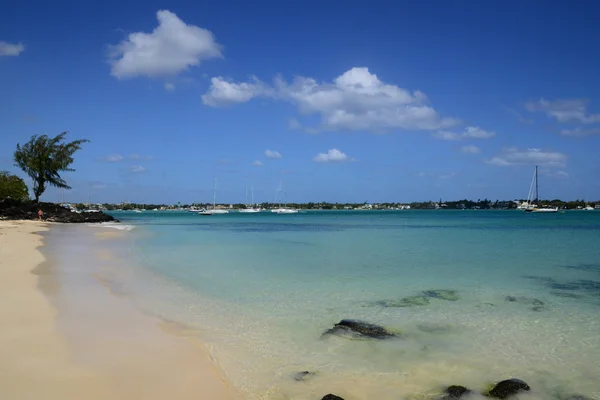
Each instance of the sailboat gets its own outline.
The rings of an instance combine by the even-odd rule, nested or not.
[[[240,213],[256,213],[260,212],[260,209],[255,207],[254,202],[254,187],[252,187],[252,204],[251,202],[252,207],[248,205],[247,200],[247,196],[248,192],[247,189],[247,185],[246,188],[246,193],[245,202],[246,208],[242,209],[239,210]]]
[[[540,202],[539,201],[539,195],[538,172],[538,168],[536,165],[535,169],[527,200],[527,201],[521,204],[518,208],[523,210],[527,212],[538,213],[554,213],[558,212],[558,207],[544,207],[540,208],[536,203]],[[535,195],[535,204],[533,201],[533,195]]]
[[[214,181],[213,194],[213,208],[210,210],[208,211],[212,214],[227,214],[230,212],[229,211],[221,209],[216,209],[216,192],[217,184],[217,180],[215,177]]]
[[[281,204],[281,200],[280,198],[279,208],[271,210],[271,212],[279,214],[293,214],[298,213],[298,210],[289,208],[288,209],[285,205],[285,200],[286,192],[284,192],[284,205],[282,208]],[[283,191],[283,183],[281,180],[280,186],[277,192],[279,192]]]

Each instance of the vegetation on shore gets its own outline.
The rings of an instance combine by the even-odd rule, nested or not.
[[[0,171],[0,199],[9,198],[21,201],[28,200],[29,198],[28,190],[27,186],[23,180],[19,176],[12,175],[5,171]]]
[[[60,188],[70,189],[65,180],[61,177],[60,173],[66,171],[74,171],[70,166],[74,161],[73,157],[74,153],[78,151],[83,143],[88,142],[86,139],[80,139],[67,143],[63,143],[67,132],[64,132],[52,138],[46,135],[39,136],[35,135],[26,143],[22,146],[18,143],[14,156],[15,165],[22,169],[33,180],[33,192],[36,204],[48,185]]]
[[[390,209],[399,209],[408,206],[412,209],[455,209],[516,209],[518,205],[525,200],[503,201],[491,201],[486,199],[474,201],[475,200],[464,200],[441,202],[427,201],[429,202],[395,203],[390,202],[374,204],[362,203],[333,203],[323,202],[315,203],[311,202],[307,203],[287,203],[286,206],[291,208],[309,210],[333,210],[356,209],[377,209],[381,210]],[[200,208],[212,208],[212,204],[204,203],[183,204],[179,203],[173,205],[163,204],[155,204],[133,203],[112,204],[104,203],[95,206],[105,210],[163,210],[186,209],[191,207]],[[600,203],[600,201],[594,202],[586,202],[583,200],[565,201],[559,200],[543,200],[538,203],[543,206],[559,207],[559,209],[572,209],[583,208],[587,205],[593,206]],[[217,208],[225,208],[242,209],[247,207],[243,204],[217,204]],[[258,204],[259,207],[268,209],[280,207],[278,204],[266,202]],[[90,207],[89,204],[72,204],[72,206],[78,209],[85,209]]]

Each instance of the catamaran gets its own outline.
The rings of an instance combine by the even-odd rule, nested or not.
[[[558,207],[538,207],[537,203],[539,203],[539,196],[538,173],[538,167],[536,166],[528,195],[527,200],[521,204],[518,208],[527,212],[540,213],[554,213],[558,212]]]
[[[252,201],[251,205],[253,206],[248,205],[247,199],[248,195],[247,187],[246,185],[245,204],[246,208],[242,209],[239,210],[240,213],[256,213],[260,212],[260,208],[256,208],[254,202],[254,187],[252,187]]]

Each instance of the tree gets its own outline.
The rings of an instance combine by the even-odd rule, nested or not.
[[[9,198],[22,201],[28,199],[29,197],[27,185],[25,183],[19,176],[11,175],[5,171],[0,171],[0,199]]]
[[[70,166],[74,160],[72,155],[80,149],[82,144],[89,141],[85,139],[76,140],[69,143],[62,143],[67,133],[63,132],[52,139],[46,135],[39,136],[35,135],[25,144],[21,147],[18,143],[14,156],[15,165],[19,167],[33,179],[33,192],[35,197],[35,201],[38,202],[40,197],[44,192],[48,184],[60,188],[71,189],[60,175],[60,172],[67,171],[74,171]]]

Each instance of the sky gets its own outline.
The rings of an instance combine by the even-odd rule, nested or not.
[[[596,1],[353,1],[336,2],[306,1],[114,1],[21,1],[2,6],[0,23],[0,168],[27,178],[11,161],[15,146],[34,135],[67,133],[69,139],[90,139],[75,156],[74,171],[63,174],[73,189],[63,192],[51,187],[41,200],[111,202],[180,203],[211,202],[216,179],[217,202],[244,203],[246,187],[254,190],[256,202],[272,201],[279,188],[288,202],[405,202],[444,199],[525,199],[536,164],[539,168],[540,197],[549,198],[600,200],[600,50],[600,3]]]

